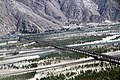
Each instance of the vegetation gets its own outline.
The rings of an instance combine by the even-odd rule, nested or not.
[[[73,76],[69,76],[71,73],[62,74],[54,76],[53,75],[51,76],[45,77],[39,80],[65,80],[67,76],[68,77],[70,77],[70,78],[66,80],[120,80],[120,73],[119,75],[120,71],[120,67],[117,65],[112,65],[108,68],[107,66],[104,71],[104,69],[103,69],[100,71],[94,70],[80,71],[80,74],[76,75],[75,74],[77,73],[73,73],[71,74],[75,76],[71,77]],[[102,66],[101,68],[103,68]]]
[[[34,77],[36,73],[37,72],[32,72],[28,73],[19,75],[9,76],[11,77],[0,78],[0,80],[26,80]]]
[[[117,37],[111,40],[116,40],[120,38],[120,36]]]
[[[0,46],[0,49],[9,49],[7,50],[12,49],[16,49],[18,47],[16,45],[12,44],[8,44],[6,45]]]
[[[62,45],[66,45],[73,44],[82,43],[89,42],[97,40],[101,40],[101,39],[106,37],[106,35],[96,36],[93,35],[89,36],[83,36],[79,37],[81,36],[77,37],[72,37],[65,39],[58,40],[54,40],[54,43],[52,40],[51,43]]]
[[[28,65],[30,68],[34,68],[38,67],[37,63],[33,63]]]
[[[107,45],[100,47],[97,46],[92,48],[93,47],[86,48],[89,50],[94,51],[98,53],[106,53],[107,52],[120,50],[120,44],[115,45],[113,44],[109,45]]]
[[[43,55],[38,58],[26,60],[15,62],[18,63],[28,62],[29,64],[24,65],[23,63],[23,65],[21,64],[22,67],[21,68],[19,64],[19,66],[14,64],[5,64],[0,66],[1,71],[3,69],[12,69],[10,68],[15,69],[25,69],[34,68],[38,67],[38,62],[41,60],[43,60],[45,61],[39,64],[40,65],[41,64],[42,65],[46,65],[53,64],[53,61],[55,63],[59,63],[63,60],[74,60],[86,57],[86,56],[79,53],[69,52],[66,51],[62,52],[58,53],[60,52],[52,53],[50,53],[46,55]]]
[[[108,35],[104,35],[96,36],[93,35],[89,36],[75,36],[66,38],[54,39],[49,39],[45,40],[48,41],[50,43],[60,45],[66,45],[73,44],[82,43],[89,42],[97,40],[102,40],[100,39],[107,37],[105,36],[110,36]],[[38,47],[46,47],[49,45],[46,43],[42,41],[44,41],[46,37],[44,35],[42,36],[35,35],[37,36],[29,37],[28,35],[29,38],[40,42],[38,43],[36,43],[26,47],[29,47],[27,48]],[[23,42],[26,40],[22,41]],[[50,36],[50,35],[49,34],[49,36]],[[48,37],[48,36],[47,35],[47,37]]]
[[[52,58],[56,58],[61,60],[65,60],[66,58],[69,59],[78,59],[86,57],[86,56],[79,53],[70,52],[66,51],[64,51],[60,53],[51,53],[47,55],[40,56],[40,58],[38,59],[30,59],[33,61],[31,62],[36,61],[45,59],[49,58],[47,59]]]
[[[106,68],[106,70],[104,70],[97,72],[89,70],[75,77],[74,80],[120,80],[120,73],[119,75],[120,71],[120,67],[116,67],[114,68]],[[70,78],[70,80],[71,80],[71,79]]]
[[[70,77],[76,74],[75,72],[69,72],[65,74],[67,75],[65,76]]]
[[[56,76],[53,75],[45,78],[41,78],[40,80],[63,80],[67,77],[63,74],[60,74]]]

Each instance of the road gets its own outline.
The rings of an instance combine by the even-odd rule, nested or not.
[[[23,53],[13,56],[9,56],[5,57],[1,62],[0,60],[0,65],[12,63],[22,60],[35,58],[39,58],[39,55],[43,55],[53,52],[57,51],[54,49],[45,49],[45,51],[43,50],[32,52],[28,53],[27,51],[27,53]]]
[[[20,70],[16,71],[18,70],[14,71],[8,72],[10,71],[5,72],[4,70],[2,71],[0,71],[0,76],[5,76],[16,75],[23,74],[27,72],[33,72],[34,71],[47,69],[52,68],[63,66],[67,65],[68,66],[74,65],[77,64],[81,64],[90,62],[94,62],[95,60],[92,58],[88,58],[84,59],[82,61],[82,59],[68,62],[60,63],[49,65],[36,68],[25,70]]]
[[[6,70],[0,70],[0,76],[8,76],[12,75],[23,74],[27,72],[31,72],[37,70],[42,70],[46,69],[53,68],[61,66],[65,66],[65,65],[69,66],[72,65],[85,63],[97,61],[92,58],[87,58],[89,59],[81,60],[77,60],[68,62],[55,64],[44,66],[37,68],[30,69],[26,70],[20,70],[16,71],[18,70],[14,70],[8,71],[10,70],[4,71]],[[47,53],[53,52],[57,50],[53,49],[49,49],[45,51],[44,51],[29,53],[23,53],[18,55],[14,55],[16,56],[6,58],[6,60],[0,61],[0,65],[11,63],[13,63],[17,61],[20,61],[22,59],[28,58],[29,55],[29,59],[31,55],[32,57],[34,57],[32,56],[37,57],[36,55],[41,55]],[[114,52],[104,53],[105,54],[114,56],[115,55],[119,55],[119,53],[120,51],[118,51]]]

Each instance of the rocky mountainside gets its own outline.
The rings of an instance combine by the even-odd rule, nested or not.
[[[0,0],[0,34],[7,34],[11,32],[17,31],[19,32],[28,33],[44,32],[48,30],[56,30],[61,29],[63,25],[65,25],[66,22],[71,21],[76,21],[81,23],[84,22],[100,22],[106,20],[116,21],[120,21],[120,12],[119,10],[114,4],[111,0]]]
[[[98,6],[98,10],[100,15],[105,19],[113,21],[120,21],[120,11],[116,5],[117,4],[114,4],[113,0],[93,0]]]

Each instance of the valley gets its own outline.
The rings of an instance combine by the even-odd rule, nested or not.
[[[44,33],[34,34],[28,34],[14,35],[6,37],[7,36],[1,36],[0,41],[0,79],[3,80],[13,80],[17,79],[26,80],[73,80],[73,79],[77,80],[81,79],[88,80],[89,77],[91,79],[89,80],[104,79],[119,79],[119,75],[118,75],[111,77],[115,74],[119,73],[119,65],[117,64],[112,63],[104,61],[96,60],[94,58],[78,53],[64,50],[60,50],[55,48],[52,46],[48,45],[48,43],[51,43],[56,45],[60,45],[64,46],[71,47],[93,51],[97,53],[102,54],[113,56],[120,56],[119,51],[120,53],[120,33],[119,31],[120,23],[112,24],[111,25],[107,23],[108,24],[103,24],[85,25],[88,27],[83,27],[72,29],[67,29],[57,32]],[[107,74],[106,75],[104,75],[105,72]],[[111,76],[107,75],[108,74],[112,75]],[[97,76],[97,75],[101,75],[102,76]]]

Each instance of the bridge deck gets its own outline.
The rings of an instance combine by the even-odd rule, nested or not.
[[[113,63],[118,64],[120,65],[120,57],[116,57],[103,54],[101,54],[94,52],[86,50],[74,48],[73,47],[61,46],[55,45],[51,43],[43,41],[43,43],[45,43],[50,46],[57,48],[57,49],[66,50],[79,53],[89,56],[90,56],[97,60],[106,61]],[[21,37],[28,40],[34,40],[29,38]],[[39,41],[35,40],[34,41],[37,43],[39,43]]]
[[[74,52],[80,53],[84,55],[90,56],[97,60],[106,61],[118,64],[120,65],[120,58],[118,57],[111,56],[103,54],[101,54],[94,52],[81,49],[73,48],[73,47],[59,46],[55,46],[54,44],[54,47],[58,49],[71,51]]]

